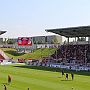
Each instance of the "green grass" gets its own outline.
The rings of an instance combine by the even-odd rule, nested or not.
[[[26,59],[32,58],[33,59],[41,59],[42,57],[46,57],[54,53],[56,49],[46,48],[34,50],[32,53],[26,53],[28,54],[22,53],[18,53],[15,49],[7,48],[1,48],[5,53],[5,54],[11,58],[13,57],[13,59],[23,58]]]
[[[66,82],[65,77],[61,77],[60,69],[57,68],[57,69],[45,67],[29,67],[18,65],[12,65],[10,66],[0,66],[0,90],[3,90],[3,86],[2,83],[7,83],[7,78],[8,74],[11,75],[12,79],[12,81],[11,85],[7,85],[8,89],[9,90],[27,90],[28,86],[30,89],[30,90],[72,90],[72,89],[71,88],[73,87],[74,89],[73,90],[85,90],[90,90],[90,72],[84,72],[86,71],[80,72],[74,72],[75,74],[74,73],[75,77],[75,78],[72,82],[71,77],[69,73],[69,80],[67,80]],[[69,71],[64,71],[67,72]],[[56,71],[58,72],[55,72]],[[69,72],[70,74],[70,71]]]

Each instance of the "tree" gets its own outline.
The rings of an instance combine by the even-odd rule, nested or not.
[[[56,37],[53,38],[51,43],[54,44],[58,44],[58,41]]]
[[[6,44],[7,44],[7,38],[4,38],[4,39],[3,43]]]
[[[7,44],[14,44],[15,42],[13,40],[9,39],[7,40]]]

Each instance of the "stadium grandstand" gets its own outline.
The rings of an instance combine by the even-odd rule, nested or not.
[[[2,61],[3,59],[7,60],[5,59],[9,59],[9,58],[1,49],[0,52],[0,61]],[[5,33],[7,32],[5,31],[0,31],[0,35],[4,34]]]
[[[54,29],[47,29],[44,31],[50,32],[63,36],[67,38],[67,42],[62,45],[59,47],[58,48],[56,52],[51,56],[54,60],[55,58],[57,63],[58,61],[59,63],[63,62],[65,64],[69,63],[70,64],[74,65],[85,66],[90,67],[90,26],[80,26],[76,27],[70,27],[66,28]],[[74,41],[72,42],[70,42],[70,38],[74,38]]]

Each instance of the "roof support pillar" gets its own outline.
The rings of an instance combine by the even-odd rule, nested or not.
[[[75,38],[75,43],[76,41],[76,36]]]
[[[66,39],[68,39],[67,43],[68,43],[69,46],[69,37]]]
[[[77,44],[77,42],[78,38],[76,36],[75,38],[75,44]]]
[[[85,40],[86,42],[86,38],[85,36]]]
[[[90,37],[88,37],[88,45],[90,42]]]

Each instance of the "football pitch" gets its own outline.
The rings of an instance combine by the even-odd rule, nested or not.
[[[0,66],[0,90],[4,90],[3,84],[6,84],[7,88],[7,90],[28,90],[29,87],[29,90],[90,90],[90,72],[85,72],[75,73],[74,76],[74,80],[71,80],[71,76],[69,72],[69,76],[68,80],[65,80],[65,76],[62,77],[61,72],[49,70],[46,68],[47,69],[42,69],[46,67],[43,67],[39,68],[35,67],[36,68],[32,67],[26,67],[19,65],[12,65],[10,66]],[[11,75],[12,81],[10,85],[7,84],[8,81],[7,80],[8,75]]]

